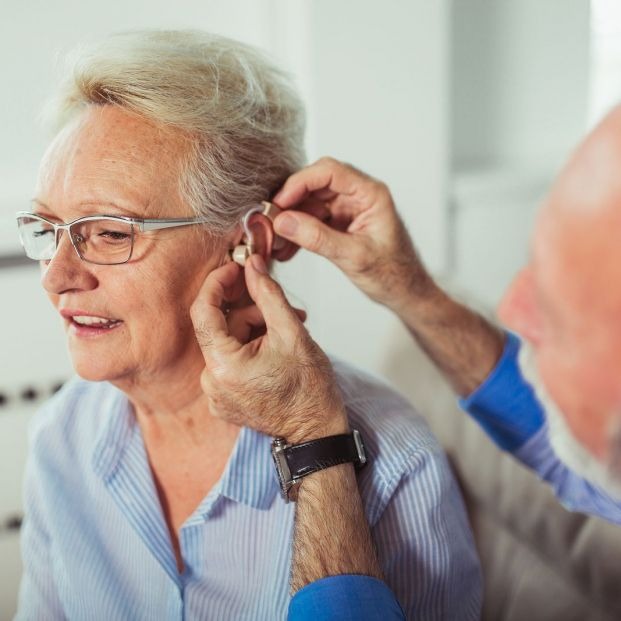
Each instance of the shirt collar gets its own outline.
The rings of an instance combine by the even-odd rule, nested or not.
[[[220,482],[220,493],[231,500],[264,510],[269,508],[279,490],[279,486],[271,455],[271,441],[269,437],[248,428],[241,428],[239,435]]]
[[[131,405],[124,393],[110,384],[110,389],[117,393],[110,400],[104,399],[99,402],[105,407],[104,411],[97,413],[104,421],[97,439],[92,459],[93,471],[102,478],[107,479],[114,473],[120,461],[123,452],[127,446],[132,430],[135,424]]]

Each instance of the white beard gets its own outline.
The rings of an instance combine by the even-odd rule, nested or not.
[[[532,386],[545,414],[548,426],[550,443],[555,454],[564,465],[578,475],[605,492],[616,501],[621,501],[621,417],[617,417],[613,428],[609,430],[611,446],[610,455],[605,464],[598,460],[589,450],[584,447],[574,435],[560,409],[548,393],[539,375],[535,360],[533,348],[527,342],[522,342],[518,359],[519,368],[524,378]]]

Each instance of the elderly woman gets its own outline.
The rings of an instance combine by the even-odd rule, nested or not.
[[[212,278],[209,299],[217,315],[221,301],[228,302],[229,314],[216,317],[231,338],[248,341],[261,323],[235,277],[229,251],[245,241],[241,218],[260,201],[273,195],[287,176],[302,165],[303,116],[300,103],[282,73],[251,48],[223,38],[197,32],[145,32],[119,35],[80,55],[55,104],[61,127],[44,157],[31,213],[19,214],[20,235],[28,256],[42,263],[42,283],[62,319],[76,375],[34,418],[25,487],[24,566],[18,617],[25,619],[278,619],[287,614],[295,504],[281,499],[268,436],[220,416],[210,387],[227,378],[202,355],[217,335],[189,313],[205,282]],[[306,356],[313,347],[305,336],[291,345],[282,365],[298,379],[267,373],[267,385],[258,374],[246,382],[274,404],[259,410],[265,420],[279,407],[291,406],[297,395],[320,413],[343,401],[351,426],[362,432],[370,464],[357,477],[384,576],[408,615],[418,619],[477,619],[481,587],[478,564],[461,499],[440,449],[408,404],[388,388],[342,364],[334,363],[335,393],[327,398],[313,392],[312,373],[333,374],[327,359],[315,350],[315,365]],[[273,235],[268,218],[256,213],[250,221],[255,251],[267,259],[272,251]],[[265,264],[253,257],[245,271],[254,298]],[[315,435],[346,431],[337,424],[313,430]],[[288,441],[307,439],[299,430],[282,430]],[[240,393],[239,410],[257,408]]]

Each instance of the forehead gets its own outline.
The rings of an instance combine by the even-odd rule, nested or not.
[[[184,142],[178,134],[114,106],[90,106],[56,136],[42,160],[37,188],[37,197],[54,211],[58,209],[74,209],[83,203],[112,202],[144,209],[159,209],[156,205],[164,199],[167,205],[178,198],[178,182],[180,158],[184,149]]]

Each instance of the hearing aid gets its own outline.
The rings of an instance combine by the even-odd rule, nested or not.
[[[282,210],[272,203],[267,201],[263,201],[258,205],[248,210],[242,218],[242,226],[247,243],[235,246],[230,252],[231,259],[239,265],[244,266],[246,261],[254,252],[254,237],[249,225],[249,221],[251,216],[256,213],[260,213],[268,218],[272,223],[276,217]]]

